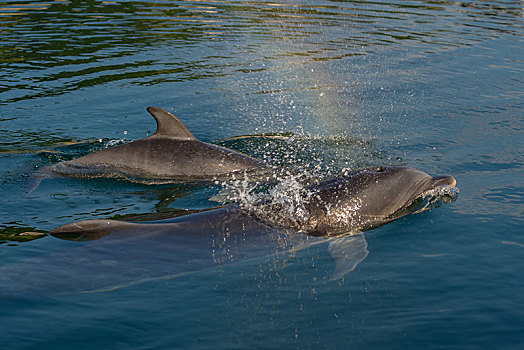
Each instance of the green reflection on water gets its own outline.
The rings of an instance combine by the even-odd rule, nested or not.
[[[41,230],[37,230],[33,227],[28,227],[8,226],[2,225],[0,229],[0,244],[4,244],[10,242],[26,242],[41,238],[46,236],[46,232]]]
[[[88,87],[117,82],[148,85],[164,82],[182,81],[227,75],[236,72],[260,72],[266,69],[261,63],[273,60],[286,62],[292,59],[294,64],[310,60],[318,62],[366,54],[384,46],[404,45],[414,43],[432,46],[436,50],[486,39],[503,33],[520,35],[521,9],[517,4],[495,1],[488,4],[423,1],[408,4],[401,2],[324,1],[316,3],[232,2],[128,1],[72,1],[30,2],[0,2],[0,104],[62,94]]]

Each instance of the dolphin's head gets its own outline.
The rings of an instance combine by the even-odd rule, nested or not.
[[[428,201],[424,198],[441,198],[447,195],[454,196],[459,192],[455,189],[456,181],[452,176],[431,176],[414,168],[404,167],[381,167],[367,168],[349,172],[340,177],[312,185],[307,188],[309,219],[306,230],[316,232],[320,234],[331,234],[354,230],[364,230],[378,226],[424,208],[424,202],[428,207]]]

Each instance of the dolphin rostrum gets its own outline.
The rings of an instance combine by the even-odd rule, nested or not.
[[[159,107],[148,107],[148,112],[156,119],[157,129],[154,134],[145,138],[122,145],[96,152],[73,160],[61,162],[46,168],[52,173],[64,176],[79,177],[104,177],[125,178],[137,181],[143,180],[153,183],[180,181],[206,181],[227,176],[233,173],[265,167],[262,162],[244,154],[222,147],[197,140],[193,135],[174,115]]]

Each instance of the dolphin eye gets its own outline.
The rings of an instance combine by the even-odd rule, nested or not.
[[[376,172],[383,172],[384,170],[385,169],[381,166],[377,167],[373,170]]]

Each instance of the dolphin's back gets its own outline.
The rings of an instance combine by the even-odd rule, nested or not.
[[[152,114],[157,123],[157,130],[153,135],[130,143],[99,151],[73,160],[55,164],[49,168],[52,172],[63,176],[82,177],[122,177],[134,179],[161,180],[208,180],[245,170],[264,167],[263,163],[244,154],[219,146],[202,142],[196,139],[182,123],[172,114],[158,107],[149,107],[148,111]]]
[[[168,138],[157,137],[148,138],[87,155],[71,161],[61,163],[54,166],[53,171],[62,175],[79,176],[86,176],[107,175],[112,172],[126,174],[134,177],[154,179],[210,179],[235,172],[262,167],[262,163],[246,155],[214,145],[194,140],[175,140]]]

